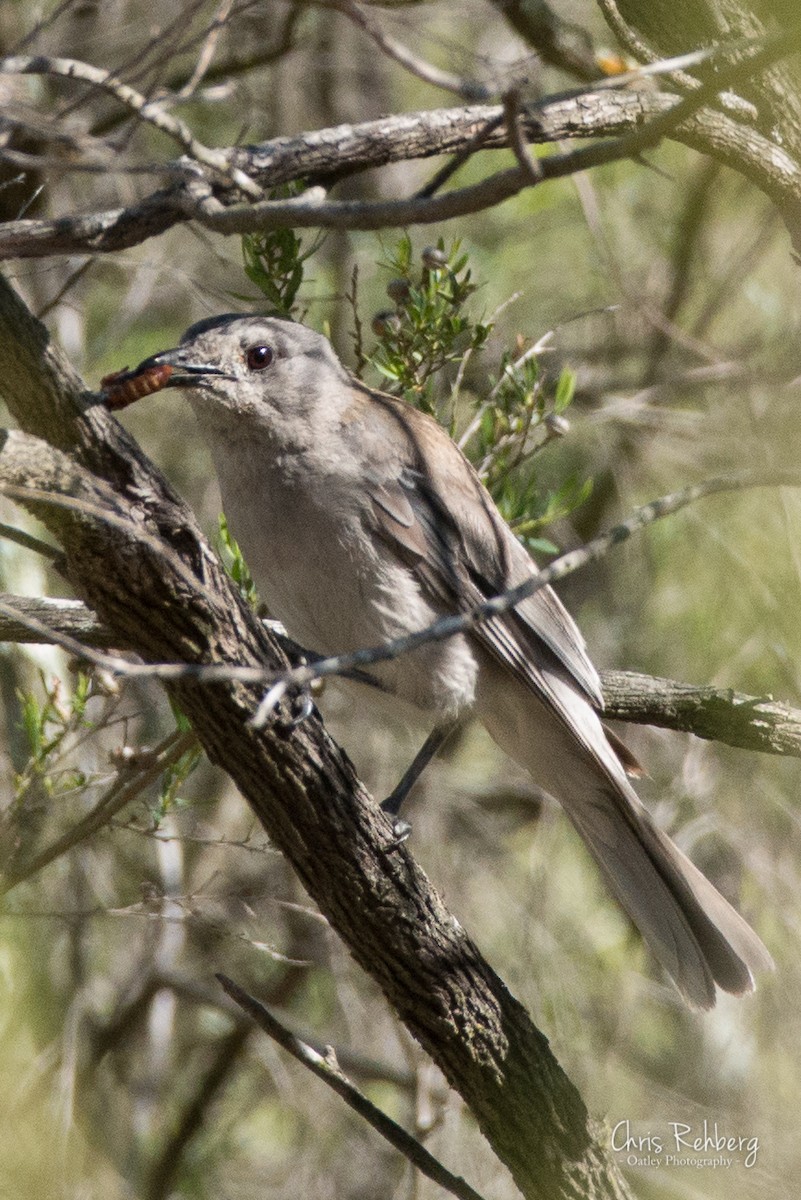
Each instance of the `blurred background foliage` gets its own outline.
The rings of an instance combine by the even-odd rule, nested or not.
[[[517,1194],[455,1098],[315,912],[230,785],[204,761],[182,761],[180,771],[145,790],[104,829],[9,893],[0,912],[0,1193],[23,1198],[437,1196],[332,1095],[230,1011],[213,977],[224,970],[316,1045],[334,1044],[342,1067],[384,1108],[422,1136],[431,1150],[494,1200]],[[619,164],[538,188],[496,210],[398,241],[398,233],[303,236],[305,280],[289,302],[373,383],[393,383],[373,318],[397,307],[386,290],[403,252],[416,273],[427,245],[469,256],[471,320],[489,326],[466,363],[458,353],[438,377],[433,405],[447,405],[460,370],[460,406],[448,415],[458,436],[507,361],[537,345],[535,391],[552,405],[562,378],[576,381],[568,429],[536,453],[531,498],[557,495],[570,478],[578,490],[543,536],[562,549],[579,544],[642,501],[728,467],[794,465],[799,437],[799,277],[780,218],[744,179],[673,143],[635,164]],[[542,1028],[594,1113],[654,1134],[672,1120],[760,1138],[753,1168],[634,1170],[633,1185],[641,1197],[787,1197],[799,1179],[801,847],[798,764],[639,727],[622,731],[650,772],[640,791],[659,820],[755,925],[775,957],[778,971],[743,1002],[724,997],[711,1015],[688,1013],[645,954],[562,817],[475,728],[429,769],[410,804],[414,851],[465,927]],[[656,526],[566,582],[560,592],[581,623],[596,662],[800,702],[801,545],[798,494],[763,490],[706,501]],[[58,651],[7,646],[1,649],[3,827],[23,856],[51,843],[92,807],[128,762],[141,762],[175,724],[157,688],[78,677]],[[248,142],[451,101],[387,61],[336,12],[264,0],[234,7],[217,48],[218,61],[261,59],[247,70],[208,75],[180,113],[209,145]],[[171,344],[202,315],[264,305],[239,244],[180,227],[136,249],[93,260],[21,262],[13,277],[90,382]],[[188,78],[214,4],[140,1],[32,5],[0,3],[0,36],[5,54],[31,33],[31,49],[113,66],[144,89]],[[426,57],[470,76],[528,51],[489,4],[462,0],[386,8],[381,21]],[[172,392],[132,407],[123,420],[217,536],[219,500],[209,462],[182,397]],[[332,725],[377,797],[389,793],[420,735],[376,721],[330,688],[322,700]],[[129,201],[144,186],[136,176],[62,172],[39,181],[31,173],[0,191],[6,217],[29,200],[40,214]],[[69,594],[42,558],[0,542],[2,590],[32,594]],[[345,180],[340,195],[364,197],[423,185],[437,165],[413,162]],[[25,79],[26,96],[73,108],[76,120],[114,120],[114,106],[82,88]],[[558,18],[581,25],[599,54],[615,44],[590,0],[559,0]],[[140,162],[156,154],[158,134],[136,126],[124,146]],[[543,95],[576,79],[537,62],[532,88]],[[484,175],[488,151],[462,169],[461,183]],[[356,354],[354,309],[362,325],[362,359]],[[3,502],[3,520],[24,521]]]

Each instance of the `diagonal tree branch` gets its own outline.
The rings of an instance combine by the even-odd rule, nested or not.
[[[745,750],[801,757],[801,710],[767,696],[753,696],[728,689],[680,682],[619,670],[609,670],[600,672],[606,718],[680,731]],[[113,644],[113,634],[82,601],[0,595],[0,642],[63,644],[62,638],[74,639],[73,651],[80,657],[81,647],[105,649]],[[239,679],[244,677],[239,663],[228,670],[220,668],[216,678]],[[268,623],[288,656],[292,657],[297,647],[283,641],[283,634]],[[251,682],[261,682],[265,672],[249,669],[247,674]],[[209,679],[208,674],[187,670],[185,678]]]
[[[619,1200],[629,1195],[595,1124],[543,1038],[445,906],[406,848],[391,850],[391,823],[370,801],[348,762],[314,716],[293,731],[277,726],[258,732],[248,723],[259,693],[242,683],[222,683],[203,689],[177,683],[170,686],[211,759],[228,771],[278,849],[287,856],[307,890],[363,968],[375,979],[400,1017],[473,1111],[477,1122],[525,1196],[559,1200],[586,1194]],[[0,286],[0,389],[24,432],[6,436],[0,448],[0,475],[6,482],[87,499],[86,508],[30,503],[61,543],[75,587],[122,644],[133,645],[146,660],[286,666],[282,655],[227,579],[200,534],[193,516],[111,416],[86,400],[78,378],[7,285]],[[112,494],[130,524],[106,522],[91,506]],[[171,553],[159,555],[152,542],[163,538]]]
[[[322,1080],[414,1165],[416,1169],[462,1200],[483,1200],[482,1196],[466,1183],[461,1177],[455,1176],[428,1152],[422,1144],[371,1102],[347,1077],[337,1063],[300,1039],[277,1020],[267,1008],[226,976],[218,973],[217,978],[225,991],[256,1023],[265,1032],[312,1073]]]

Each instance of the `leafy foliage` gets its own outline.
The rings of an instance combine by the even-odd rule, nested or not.
[[[154,829],[158,829],[169,812],[176,808],[185,807],[186,803],[181,794],[183,786],[202,760],[203,753],[199,743],[195,743],[163,772],[159,794],[156,800],[150,808],[150,815]],[[170,704],[177,728],[180,732],[189,732],[192,728],[187,718],[172,698]]]
[[[470,451],[478,471],[508,523],[530,549],[553,553],[557,549],[551,542],[535,535],[554,521],[570,515],[591,494],[591,480],[581,481],[575,476],[568,477],[554,490],[543,490],[533,463],[536,453],[555,437],[565,436],[570,429],[563,414],[572,402],[575,390],[575,377],[568,367],[563,369],[554,385],[542,374],[536,345],[523,352],[514,362],[508,352],[503,355],[501,372],[474,418],[475,435]]]
[[[253,608],[257,608],[259,601],[257,590],[251,573],[245,561],[238,543],[231,533],[224,513],[220,513],[218,520],[218,549],[224,568],[230,577],[237,586],[244,600]]]
[[[50,799],[86,785],[89,779],[83,771],[64,765],[65,758],[76,735],[93,732],[95,724],[86,717],[87,702],[92,694],[92,676],[80,671],[76,677],[71,694],[67,694],[61,680],[56,676],[48,683],[43,672],[40,677],[44,698],[40,700],[33,691],[17,693],[20,706],[20,722],[30,749],[30,757],[23,770],[15,776],[15,804],[20,805],[32,790],[38,790]]]
[[[435,377],[449,363],[461,361],[465,355],[483,347],[491,331],[491,324],[472,320],[465,309],[466,302],[478,290],[472,281],[467,255],[460,252],[460,242],[454,241],[446,252],[443,240],[422,252],[419,264],[414,259],[411,239],[405,234],[380,264],[394,275],[386,289],[396,308],[377,314],[372,324],[380,340],[369,360],[388,384],[390,390],[430,413],[434,412]]]
[[[570,431],[564,415],[575,394],[575,375],[566,367],[554,383],[541,372],[540,357],[546,340],[527,346],[519,337],[515,355],[504,349],[497,372],[490,378],[487,398],[473,400],[473,414],[460,442],[508,522],[530,549],[553,553],[557,547],[537,535],[551,522],[568,515],[590,495],[591,483],[571,476],[553,490],[542,489],[532,458],[547,442]],[[389,389],[432,415],[441,414],[440,395],[447,383],[445,367],[459,364],[450,410],[469,358],[486,348],[494,327],[491,321],[473,318],[468,303],[477,291],[467,257],[458,241],[425,248],[417,262],[410,237],[404,235],[380,265],[394,274],[386,290],[396,309],[378,313],[372,323],[379,342],[368,360],[389,384]]]
[[[297,306],[297,294],[304,280],[304,264],[319,248],[322,242],[322,235],[304,250],[302,237],[289,227],[242,235],[242,247],[245,273],[265,297],[274,315],[289,318],[295,314]],[[301,193],[304,188],[294,185],[274,189],[270,194],[271,199],[287,198]]]

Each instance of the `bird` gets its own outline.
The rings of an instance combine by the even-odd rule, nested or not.
[[[536,564],[505,522],[471,464],[437,420],[401,399],[372,389],[346,369],[327,338],[303,324],[275,316],[230,313],[202,320],[186,330],[178,346],[155,354],[125,375],[118,406],[162,386],[184,388],[215,466],[227,519],[269,609],[299,644],[325,655],[376,646],[424,628],[444,615],[463,613],[537,574]],[[369,667],[374,682],[384,691],[419,710],[441,735],[470,714],[482,722],[499,747],[527,770],[536,784],[559,801],[613,894],[691,1008],[712,1008],[719,989],[739,996],[754,989],[756,972],[773,968],[772,957],[756,933],[657,824],[629,782],[626,752],[602,724],[602,686],[579,629],[553,590],[546,585],[511,610],[455,635]]]

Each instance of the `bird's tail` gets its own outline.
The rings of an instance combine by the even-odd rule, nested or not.
[[[599,779],[594,794],[584,793],[576,802],[562,797],[565,809],[598,865],[611,890],[687,1000],[695,1006],[706,1009],[715,1004],[715,986],[737,995],[754,990],[754,971],[773,968],[769,952],[748,924],[655,823],[630,786],[621,780],[621,785]]]
[[[545,704],[499,670],[485,669],[480,679],[477,710],[494,740],[530,772],[536,782],[560,801],[600,869],[610,889],[690,1004],[705,1009],[715,1005],[715,986],[737,995],[754,989],[754,972],[773,967],[770,955],[754,931],[656,824],[637,796],[595,712],[572,684],[554,675],[542,679],[552,704]]]

